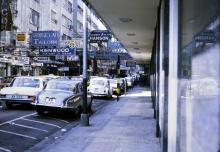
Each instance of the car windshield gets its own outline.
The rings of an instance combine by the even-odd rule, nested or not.
[[[105,82],[106,81],[96,79],[92,79],[91,81],[91,85],[100,85],[104,86]]]
[[[72,91],[75,85],[76,84],[72,81],[49,81],[47,84],[46,89],[56,89],[68,91]]]
[[[40,80],[35,78],[16,78],[12,84],[12,87],[28,87],[39,88],[40,86]]]

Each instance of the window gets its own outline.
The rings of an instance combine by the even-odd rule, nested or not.
[[[83,30],[83,24],[79,21],[77,21],[77,26],[79,30]]]
[[[40,87],[40,83],[39,79],[25,78],[16,78],[13,82],[12,86],[15,87],[28,87],[39,88]]]
[[[63,7],[70,13],[72,13],[73,9],[72,8],[72,3],[69,1],[68,0],[64,0],[64,2]]]
[[[69,37],[65,34],[62,35],[62,40],[67,40],[68,38]]]
[[[63,26],[64,26],[70,30],[72,29],[72,21],[68,18],[66,16],[62,15],[63,22]]]
[[[78,4],[78,13],[82,15],[83,15],[83,10]]]
[[[53,21],[56,25],[58,23],[57,16],[56,18],[57,13],[55,11],[51,10],[51,17],[52,23]]]
[[[40,3],[40,0],[34,0],[35,2]]]
[[[31,9],[31,23],[35,26],[39,27],[39,22],[40,16],[39,12],[35,11],[36,10]]]
[[[67,9],[71,14],[72,12],[72,3],[68,1],[67,5]]]

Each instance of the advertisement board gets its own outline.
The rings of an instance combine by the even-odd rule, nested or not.
[[[30,58],[28,57],[15,56],[17,57],[13,57],[12,64],[15,65],[28,65],[30,62]]]
[[[111,49],[119,49],[123,48],[122,44],[120,42],[116,41],[117,42],[110,42],[108,43],[108,47]]]
[[[39,56],[54,56],[61,55],[65,56],[64,55],[66,56],[71,55],[75,55],[76,51],[76,48],[71,48],[68,47],[64,48],[40,48],[39,51]]]
[[[132,60],[132,57],[127,53],[121,53],[123,52],[119,53],[108,51],[89,51],[88,54],[90,58],[96,58],[98,60],[117,60],[118,55],[119,55],[121,60]]]
[[[31,45],[36,48],[43,48],[41,49],[48,48],[58,48],[60,44],[60,35],[59,31],[33,31],[31,37]]]
[[[134,61],[126,61],[126,67],[136,67],[136,62]]]
[[[111,39],[112,35],[110,31],[108,30],[94,30],[90,32],[89,41],[89,43],[94,43],[107,42]]]

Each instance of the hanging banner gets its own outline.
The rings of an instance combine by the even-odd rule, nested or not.
[[[96,43],[107,42],[111,39],[112,35],[110,31],[108,30],[94,30],[90,32],[89,41],[89,43]]]
[[[217,40],[216,35],[215,37],[215,32],[211,30],[209,30],[201,32],[194,37],[195,41],[198,42],[211,43],[215,43]]]
[[[41,49],[48,48],[58,48],[60,44],[60,35],[59,31],[33,31],[31,37],[31,45],[36,48],[43,48]]]
[[[43,49],[39,49],[39,56],[51,56],[64,55],[62,56],[67,55],[65,56],[71,55],[75,55],[76,53],[76,48],[72,48],[66,47],[68,48],[60,48],[46,49],[47,48]]]
[[[12,25],[13,25],[12,14],[10,7],[10,5],[11,1],[5,0],[1,0],[0,3],[0,31],[4,31],[5,30],[7,31],[11,31]]]
[[[132,60],[132,57],[127,53],[117,53],[109,51],[89,51],[88,54],[90,58],[94,58],[98,60],[117,60],[119,54],[121,60]]]
[[[136,62],[134,61],[126,61],[126,67],[136,67]]]
[[[25,32],[19,32],[17,33],[16,34],[16,47],[19,48],[23,48],[27,46],[27,42],[26,39],[27,41],[26,34]]]
[[[117,42],[110,42],[108,43],[108,47],[111,49],[119,49],[123,48],[122,44],[120,42],[116,41]]]

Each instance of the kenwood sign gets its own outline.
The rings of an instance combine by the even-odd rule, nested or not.
[[[76,49],[77,48],[70,48],[66,47],[68,48],[60,48],[46,49],[47,48],[43,49],[39,49],[39,56],[49,56],[64,55],[68,55],[66,56],[71,55],[75,55]]]

